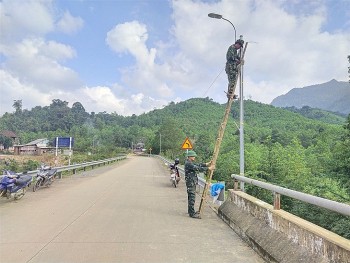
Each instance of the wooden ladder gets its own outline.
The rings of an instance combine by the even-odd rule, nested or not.
[[[214,148],[213,157],[211,161],[211,165],[216,165],[217,160],[219,153],[221,144],[224,134],[228,119],[228,118],[232,105],[238,77],[240,75],[241,69],[241,64],[238,69],[237,75],[232,92],[229,97],[227,102],[223,120],[220,126],[218,131],[218,135]],[[214,171],[215,170],[208,170],[206,183],[203,191],[199,208],[199,213],[202,214],[203,205],[206,198],[207,193],[209,189]],[[241,60],[243,60],[247,46],[248,43],[245,43],[245,48],[244,46],[243,52],[241,56]]]

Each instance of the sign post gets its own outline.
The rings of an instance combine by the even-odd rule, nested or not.
[[[56,137],[54,141],[54,145],[56,149],[56,158],[57,160],[58,152],[58,148],[62,147],[63,148],[69,148],[68,152],[69,158],[69,164],[70,166],[72,152],[72,148],[74,144],[74,138],[72,137]]]
[[[71,160],[72,150],[71,152],[72,144],[72,137],[68,137],[70,138],[69,143],[69,165],[71,164]]]

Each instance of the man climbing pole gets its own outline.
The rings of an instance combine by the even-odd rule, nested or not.
[[[213,157],[211,161],[210,165],[215,168],[216,162],[218,158],[219,153],[221,144],[223,138],[229,115],[231,111],[231,107],[234,99],[233,93],[235,92],[237,78],[241,71],[241,66],[243,65],[244,57],[247,47],[248,42],[238,55],[237,51],[242,47],[244,42],[242,39],[242,35],[240,40],[239,40],[233,45],[228,49],[227,56],[226,73],[228,74],[229,82],[229,91],[227,95],[228,99],[225,111],[223,121],[219,127],[218,136],[214,148]],[[198,212],[200,217],[202,212],[203,206],[212,178],[214,170],[212,169],[208,169],[208,173],[201,200]],[[236,57],[236,61],[234,60]]]
[[[228,88],[227,97],[230,98],[234,89],[235,82],[236,82],[239,65],[241,61],[240,57],[237,51],[243,47],[244,42],[241,38],[229,47],[226,56],[226,61],[227,59],[225,70],[228,77]],[[236,98],[236,95],[233,97]]]

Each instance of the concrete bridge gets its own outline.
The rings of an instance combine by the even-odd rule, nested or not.
[[[279,247],[274,251],[260,246],[260,239],[270,234],[272,246],[276,244],[272,231],[263,226],[259,231],[268,231],[257,234],[244,229],[244,220],[247,227],[253,225],[259,226],[261,222],[255,221],[234,202],[244,204],[243,199],[237,199],[240,194],[231,192],[229,200],[219,209],[219,214],[207,203],[201,220],[190,218],[187,214],[187,197],[185,184],[182,180],[178,188],[173,188],[169,180],[169,174],[163,162],[157,158],[141,157],[130,157],[125,160],[105,167],[56,180],[50,188],[44,188],[34,193],[29,191],[20,201],[0,200],[0,262],[8,263],[15,262],[48,262],[52,263],[77,262],[229,262],[245,263],[256,262],[331,262],[328,258],[313,254],[300,246],[283,241],[284,247]],[[337,244],[341,257],[335,258],[333,262],[349,262],[349,240],[339,240]],[[234,222],[237,215],[241,215],[241,222]],[[299,255],[286,257],[288,251]],[[237,235],[232,228],[242,235]],[[283,248],[292,246],[291,250]],[[281,238],[277,242],[281,242],[285,239]],[[198,207],[199,198],[196,203]]]

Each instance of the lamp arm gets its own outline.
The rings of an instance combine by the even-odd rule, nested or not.
[[[229,22],[232,26],[234,28],[235,34],[235,42],[236,40],[236,29],[232,22],[229,20],[224,18],[224,17],[220,18],[222,19]]]

